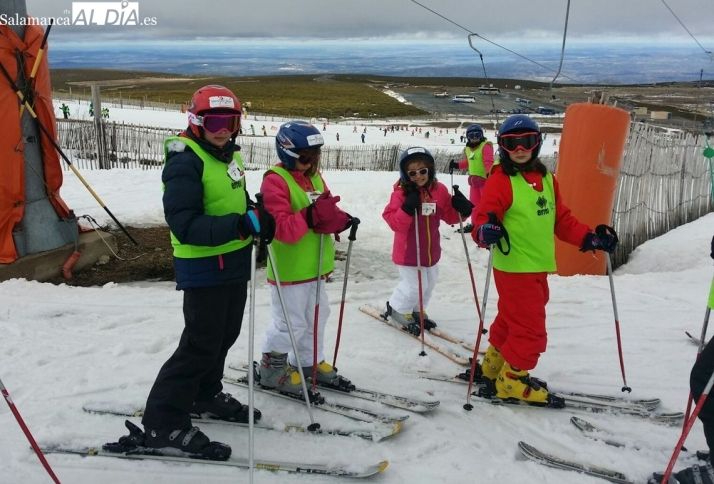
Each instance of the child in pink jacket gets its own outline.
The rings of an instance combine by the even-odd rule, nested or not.
[[[389,202],[382,213],[383,217],[394,233],[392,260],[398,266],[400,280],[387,303],[386,314],[412,334],[420,335],[418,274],[417,257],[420,258],[423,306],[427,307],[438,277],[438,269],[436,265],[440,259],[441,253],[439,227],[441,220],[449,224],[459,223],[459,216],[468,217],[474,207],[457,188],[452,197],[446,186],[436,180],[434,158],[426,148],[412,147],[405,150],[400,157],[400,179],[395,185]],[[425,330],[432,329],[437,325],[424,313]],[[418,219],[419,255],[416,246],[416,215]]]

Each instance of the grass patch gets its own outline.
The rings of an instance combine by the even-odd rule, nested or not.
[[[57,69],[52,71],[53,89],[60,92],[68,92],[71,86],[73,93],[90,94],[90,88],[72,83],[94,80],[108,83],[100,88],[105,98],[119,97],[162,102],[187,103],[194,91],[200,86],[213,83],[224,85],[234,91],[241,101],[250,103],[248,110],[279,115],[292,115],[305,118],[368,117],[412,116],[427,114],[423,110],[404,104],[381,92],[377,86],[362,79],[340,78],[328,75],[320,76],[212,77],[194,77],[165,74],[87,69]],[[167,80],[146,79],[160,77]]]

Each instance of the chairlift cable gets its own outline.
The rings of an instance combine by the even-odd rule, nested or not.
[[[666,0],[661,0],[662,4],[666,7],[679,23],[689,35],[704,52],[706,54],[709,56],[710,60],[714,60],[713,53],[711,50],[707,50],[697,39],[672,9],[667,3]]]
[[[469,34],[468,37],[469,46],[476,52],[477,52],[481,61],[485,79],[488,84],[489,78],[487,74],[485,65],[481,51],[474,46],[472,42],[472,36],[476,35],[478,34]],[[494,131],[498,130],[499,120],[497,110],[496,111],[493,95],[489,95],[492,107],[491,113],[494,114],[495,120],[493,127]]]
[[[426,6],[416,0],[409,0],[412,2],[452,24],[467,32],[471,35],[476,36],[489,43],[519,57],[544,69],[552,72],[556,72],[555,70],[526,56],[506,47],[470,30],[445,16]],[[564,74],[561,76],[574,82],[578,82],[577,80]]]
[[[570,0],[567,3],[563,37],[561,51],[560,61],[557,72],[553,78],[550,83],[550,90],[552,92],[553,84],[556,80],[560,74],[562,68],[564,57],[564,51],[566,42],[568,25],[570,4]]]

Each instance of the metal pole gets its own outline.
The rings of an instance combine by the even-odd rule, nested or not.
[[[333,367],[335,367],[340,343],[344,311],[346,296],[346,292],[351,256],[352,247],[353,243],[356,239],[356,234],[358,226],[360,222],[359,218],[353,217],[351,221],[351,229],[348,237],[349,243],[347,252],[341,300],[336,339],[333,361]]]
[[[296,340],[286,307],[282,293],[281,285],[272,248],[269,244],[267,248],[268,259],[273,271],[279,300],[286,323],[296,360],[298,370],[301,380],[301,384],[307,408],[308,413],[311,423],[308,430],[317,430],[320,426],[314,419],[310,402],[310,398],[299,358]]]

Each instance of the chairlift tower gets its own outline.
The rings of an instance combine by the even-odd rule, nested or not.
[[[53,249],[77,242],[78,236],[77,220],[72,213],[69,219],[61,219],[49,201],[45,186],[41,142],[41,134],[34,118],[24,108],[21,118],[22,133],[21,146],[24,156],[24,170],[25,190],[23,218],[13,231],[13,237],[19,257]],[[23,18],[27,16],[26,0],[0,0],[0,14],[5,14],[9,18]],[[22,64],[19,64],[16,72],[10,72],[10,76],[15,76],[17,86],[23,91],[29,81],[26,76]],[[25,25],[11,25],[12,30],[23,40],[25,33]],[[9,115],[3,122],[12,122]],[[28,70],[33,66],[27,66]],[[0,82],[6,82],[3,78]]]

